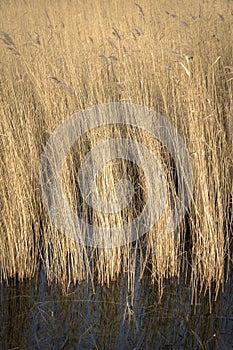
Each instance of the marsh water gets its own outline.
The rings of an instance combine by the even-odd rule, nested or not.
[[[133,306],[130,305],[131,296],[128,292],[127,284],[124,277],[112,283],[109,288],[105,286],[97,286],[94,294],[91,287],[84,283],[74,288],[69,295],[64,296],[57,285],[48,286],[43,269],[34,280],[17,283],[2,284],[1,289],[0,328],[0,349],[113,349],[221,349],[226,350],[233,349],[233,275],[229,276],[224,293],[220,293],[218,299],[212,303],[212,309],[210,314],[209,295],[200,297],[196,307],[191,305],[191,289],[180,281],[168,281],[163,293],[162,299],[158,301],[158,294],[155,287],[151,285],[149,276],[145,276],[141,282],[135,285]]]

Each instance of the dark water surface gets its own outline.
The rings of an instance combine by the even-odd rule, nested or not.
[[[220,294],[217,300],[212,306],[212,314],[209,309],[209,297],[201,297],[196,309],[190,305],[191,299],[191,291],[187,286],[169,281],[164,291],[162,300],[158,303],[157,292],[146,276],[135,288],[135,298],[134,307],[129,306],[131,298],[128,293],[124,278],[111,284],[110,288],[98,286],[95,293],[84,283],[76,288],[74,292],[67,296],[63,296],[56,285],[48,287],[44,274],[42,271],[39,278],[34,280],[7,286],[2,284],[0,291],[1,298],[0,317],[0,349],[120,349],[221,349],[226,350],[233,349],[233,276],[230,277],[224,294]]]

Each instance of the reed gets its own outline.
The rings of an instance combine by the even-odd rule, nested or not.
[[[37,2],[20,0],[15,2],[2,1],[1,44],[1,64],[0,179],[0,228],[0,266],[1,280],[32,278],[43,263],[49,282],[57,281],[66,291],[72,285],[85,280],[91,283],[94,289],[97,282],[107,285],[124,273],[128,281],[129,289],[133,291],[137,267],[140,266],[140,279],[149,271],[153,283],[157,283],[162,294],[165,280],[186,275],[187,283],[192,285],[194,303],[200,291],[209,291],[214,284],[214,297],[224,285],[231,263],[233,170],[232,165],[233,142],[232,138],[233,122],[233,76],[232,15],[229,2],[215,1],[192,2],[191,9],[186,1],[176,2],[143,1],[139,3],[115,1],[56,1]],[[168,200],[166,209],[158,222],[139,241],[111,249],[88,247],[71,240],[52,225],[42,204],[40,186],[40,169],[41,157],[46,143],[56,127],[76,112],[94,105],[116,101],[128,101],[150,108],[164,115],[180,133],[189,151],[193,166],[194,188],[190,206],[184,220],[179,227],[177,239],[166,233],[166,224],[172,209],[172,200]],[[67,157],[63,169],[63,187],[70,205],[74,209],[82,206],[82,217],[102,227],[112,227],[130,220],[139,213],[147,199],[147,186],[143,170],[126,160],[116,160],[105,165],[98,176],[97,183],[101,195],[108,200],[117,196],[117,185],[123,174],[134,184],[135,196],[130,207],[115,215],[95,212],[81,201],[77,186],[77,170],[84,156],[89,150],[110,137],[127,138],[140,142],[159,158],[166,176],[168,192],[175,195],[176,188],[169,154],[150,134],[136,128],[112,125],[91,130],[75,143]]]

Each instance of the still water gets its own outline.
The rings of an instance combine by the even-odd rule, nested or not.
[[[34,280],[17,283],[10,282],[8,286],[4,284],[1,286],[0,327],[0,349],[41,349],[45,350],[54,349],[145,349],[219,349],[228,350],[233,349],[233,274],[229,278],[224,294],[220,294],[216,302],[212,303],[212,312],[210,313],[209,297],[201,296],[196,309],[191,304],[191,290],[181,282],[168,281],[161,300],[158,300],[156,288],[151,286],[148,275],[135,286],[135,293],[134,306],[130,306],[131,295],[127,291],[127,286],[124,277],[117,281],[112,283],[109,288],[102,286],[97,286],[95,292],[85,283],[78,286],[68,295],[64,296],[56,285],[48,286],[43,269]]]

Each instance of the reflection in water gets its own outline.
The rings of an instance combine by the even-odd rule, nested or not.
[[[146,278],[135,287],[135,299],[134,304],[131,308],[130,302],[131,298],[127,291],[127,286],[124,281],[113,282],[109,288],[98,286],[95,295],[86,284],[79,285],[70,295],[64,297],[55,285],[48,287],[42,271],[39,278],[34,280],[7,286],[2,284],[1,291],[0,336],[0,349],[119,349],[233,349],[233,276],[230,277],[224,295],[219,295],[218,300],[212,305],[212,314],[209,313],[209,305],[208,298],[202,297],[195,310],[190,304],[191,298],[191,292],[188,287],[173,281],[166,286],[162,300],[157,300],[156,290]]]

